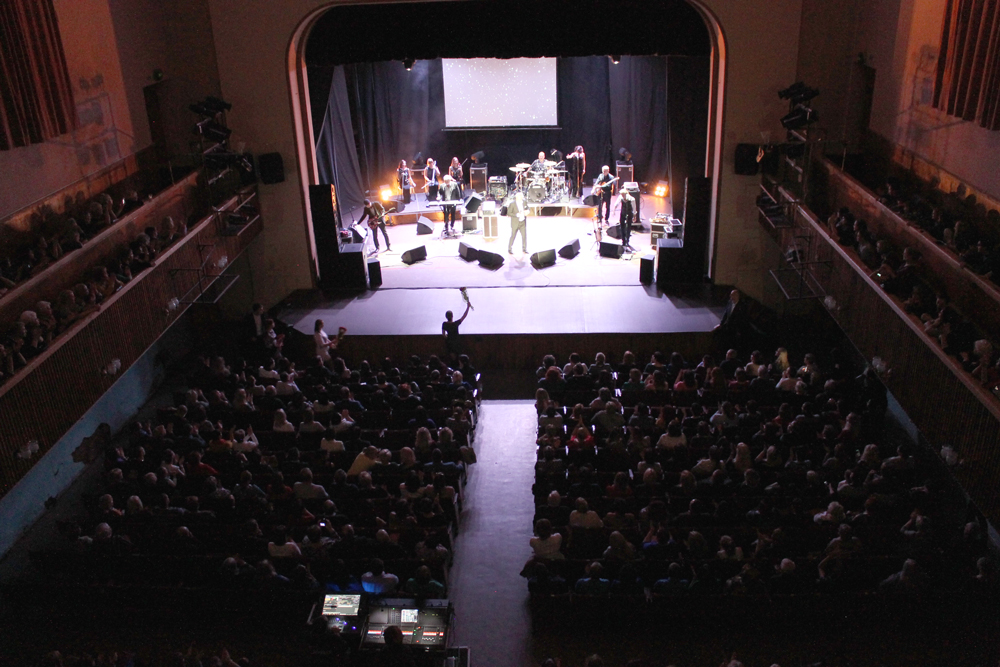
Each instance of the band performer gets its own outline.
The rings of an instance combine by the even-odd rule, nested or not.
[[[512,254],[513,244],[517,233],[520,232],[522,244],[522,253],[527,253],[526,227],[527,209],[523,193],[518,191],[514,196],[507,209],[511,224],[511,236],[508,245],[508,254]]]
[[[391,245],[387,233],[385,221],[386,212],[383,206],[379,202],[366,199],[364,202],[364,207],[363,212],[358,222],[359,225],[366,220],[371,230],[376,252],[380,249],[378,237],[378,230],[381,230],[387,247],[387,251],[391,251]]]
[[[402,200],[404,204],[410,203],[411,199],[412,183],[412,179],[410,170],[405,159],[401,160],[397,169],[397,183],[402,192],[403,198]]]
[[[461,163],[457,157],[453,157],[450,165],[448,174],[454,181],[458,189],[459,194],[458,198],[462,198],[464,195],[463,189],[464,181],[464,170]]]
[[[428,158],[424,173],[425,183],[424,188],[426,195],[427,201],[436,201],[438,198],[438,189],[440,177],[440,171],[433,159]]]
[[[461,201],[461,195],[460,188],[451,175],[444,175],[443,184],[440,190],[442,200],[447,201]],[[453,232],[453,228],[457,213],[457,204],[445,204],[443,208],[444,210],[445,233],[449,234]]]
[[[616,178],[611,176],[609,166],[605,165],[602,168],[602,173],[599,175],[595,184],[595,189],[600,197],[598,204],[598,217],[601,218],[603,208],[603,219],[605,224],[609,223],[612,196],[613,194],[613,185]]]
[[[630,242],[631,227],[634,217],[636,201],[629,191],[622,189],[620,192],[620,226],[622,243],[624,248],[631,249]]]
[[[530,169],[536,177],[541,177],[545,175],[546,167],[545,153],[543,151],[538,153],[538,157],[531,165]]]
[[[578,198],[582,197],[582,191],[583,181],[586,170],[586,156],[582,145],[577,145],[572,152],[566,158],[566,164],[569,180],[570,198]]]

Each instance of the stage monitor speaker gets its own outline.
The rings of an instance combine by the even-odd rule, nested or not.
[[[424,216],[420,216],[417,221],[417,235],[429,235],[434,233],[434,222]]]
[[[578,238],[563,246],[558,252],[558,255],[566,259],[572,259],[580,253],[580,242]]]
[[[550,249],[531,254],[530,261],[534,267],[539,269],[554,265],[556,261],[556,252],[554,249]]]
[[[736,175],[757,175],[759,172],[759,165],[757,158],[759,147],[755,144],[751,144],[741,143],[736,146],[734,165]]]
[[[403,253],[401,258],[403,263],[410,265],[418,261],[424,260],[427,257],[426,248],[424,245],[408,250]]]
[[[284,182],[285,178],[282,155],[276,151],[271,153],[261,154],[258,157],[258,170],[261,182],[265,184],[274,184]]]
[[[655,254],[651,253],[647,253],[641,257],[640,264],[640,270],[639,277],[640,283],[647,285],[654,283],[655,271]]]
[[[469,196],[465,203],[465,208],[467,214],[476,213],[483,201],[483,196],[475,192]]]
[[[402,200],[397,200],[392,206],[388,208],[387,213],[400,213],[404,211],[406,207],[406,203]]]
[[[615,239],[621,239],[621,231],[620,224],[616,223],[616,224],[611,225],[606,229],[605,234],[609,237]]]
[[[478,229],[478,216],[474,214],[462,216],[462,232],[475,231]]]
[[[501,255],[485,250],[480,249],[478,252],[478,259],[480,266],[492,269],[496,269],[503,265],[504,259]]]
[[[620,259],[624,252],[622,244],[605,241],[600,241],[600,249],[599,253],[601,257]]]
[[[351,243],[363,243],[367,236],[367,232],[362,228],[359,229],[359,225],[352,225],[350,228],[352,238]]]
[[[369,289],[374,290],[382,285],[382,274],[379,258],[372,257],[367,260],[367,266],[369,282]]]
[[[459,253],[462,258],[468,262],[474,261],[478,260],[479,254],[478,250],[470,245],[466,241],[461,241],[459,247]]]
[[[593,207],[597,207],[600,202],[600,197],[592,192],[592,193],[583,198],[582,201],[586,206]]]

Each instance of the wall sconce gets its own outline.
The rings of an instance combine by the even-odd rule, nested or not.
[[[173,296],[167,303],[165,309],[166,313],[169,314],[176,311],[180,304],[179,299]]]
[[[39,444],[37,440],[33,439],[24,444],[18,451],[17,456],[23,460],[28,460],[38,453],[39,449]]]
[[[228,264],[228,255],[224,255],[216,262],[216,266],[219,270],[223,270]]]
[[[122,365],[120,359],[115,358],[108,363],[101,371],[101,374],[107,376],[112,376],[117,375],[120,370]]]
[[[830,312],[835,312],[840,308],[835,298],[831,295],[827,295],[824,299],[823,302],[825,306]]]

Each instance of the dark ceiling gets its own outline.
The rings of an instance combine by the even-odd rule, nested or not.
[[[483,57],[516,57],[620,55],[708,55],[711,47],[707,28],[698,13],[684,0],[466,0],[455,2],[351,5],[333,8],[321,17],[314,26],[307,45],[306,58],[309,65],[329,65],[387,60]]]

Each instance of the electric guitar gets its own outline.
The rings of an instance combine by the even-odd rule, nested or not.
[[[602,193],[606,192],[610,192],[610,187],[620,178],[616,176],[611,179],[611,180],[595,184],[595,189],[600,189]]]
[[[380,224],[384,224],[387,211],[379,203],[373,204],[373,210],[379,213],[377,217],[369,216],[368,225],[372,231],[377,229]]]

